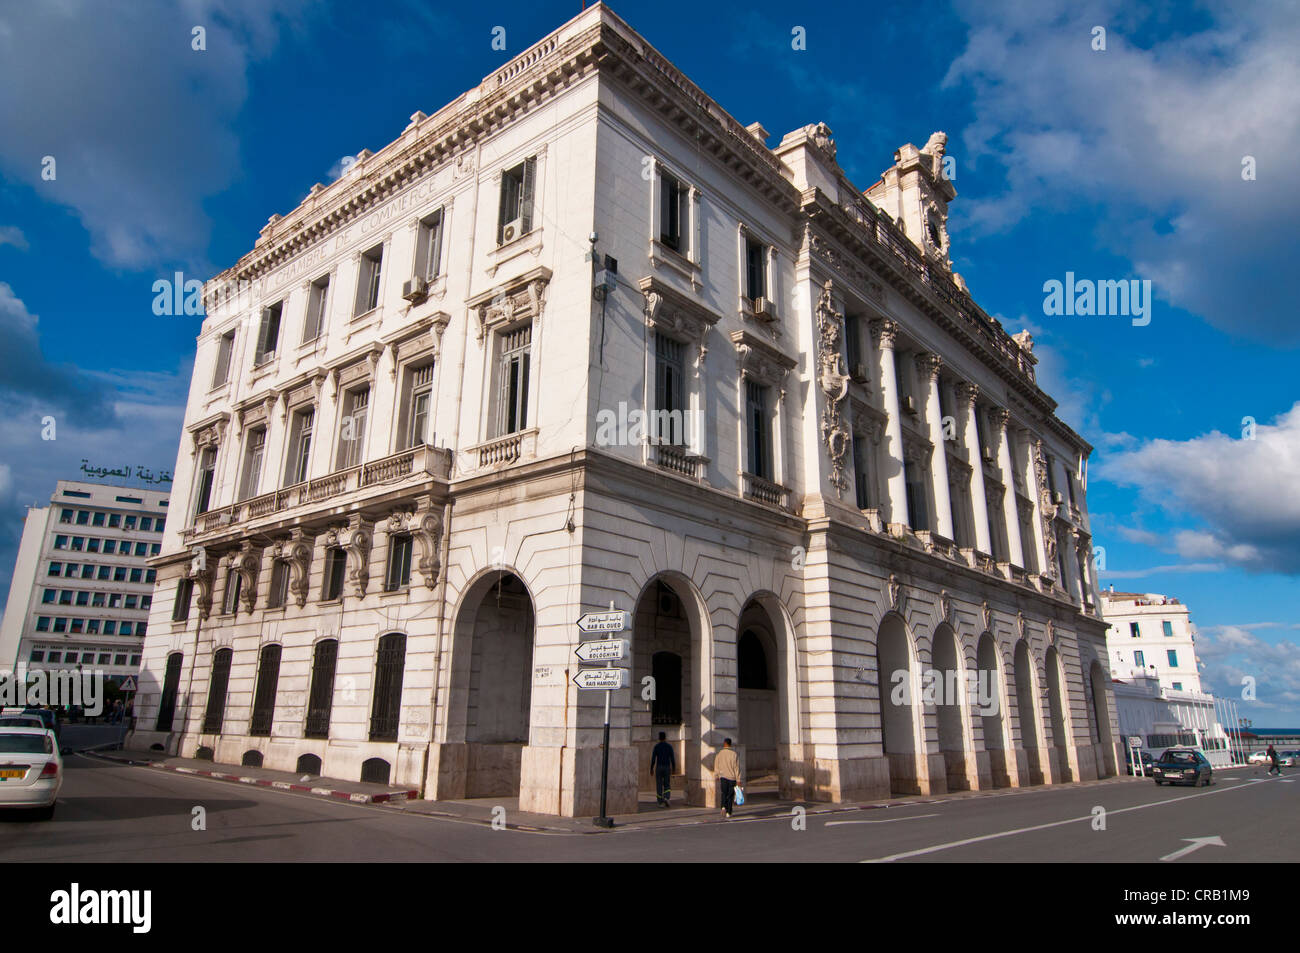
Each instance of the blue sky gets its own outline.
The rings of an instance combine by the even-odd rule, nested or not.
[[[945,130],[959,194],[949,220],[954,263],[985,310],[1034,333],[1041,385],[1060,402],[1059,414],[1094,445],[1088,494],[1096,545],[1105,548],[1104,584],[1178,596],[1190,605],[1209,687],[1237,699],[1243,674],[1258,680],[1258,701],[1238,704],[1257,726],[1300,724],[1300,331],[1292,283],[1300,206],[1295,157],[1300,151],[1300,30],[1297,3],[1043,3],[894,5],[749,3],[704,17],[694,2],[625,2],[613,8],[744,124],[759,120],[774,136],[822,120],[835,132],[840,162],[862,189],[872,184],[899,146]],[[0,394],[11,411],[0,419],[0,591],[6,590],[26,505],[48,500],[55,479],[76,476],[80,462],[172,468],[198,318],[154,316],[152,282],[177,270],[205,279],[246,253],[270,214],[289,212],[316,182],[332,181],[344,157],[391,142],[417,109],[429,114],[579,11],[580,2],[458,6],[417,2],[319,3],[248,0],[53,0],[42,4],[0,0]],[[1150,279],[1155,299],[1150,325],[1135,328],[1127,318],[1045,316],[1042,284],[1071,272],[1090,279]],[[57,440],[41,440],[42,416],[56,417]],[[193,27],[204,26],[206,50],[192,50]],[[493,28],[505,28],[506,51],[492,49]],[[54,156],[56,179],[41,178],[43,157]],[[792,49],[793,28],[804,27],[807,49]],[[1094,50],[1094,27],[1105,28],[1105,50]],[[1243,178],[1244,157],[1254,158],[1254,178]]]

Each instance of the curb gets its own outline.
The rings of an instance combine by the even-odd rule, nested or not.
[[[171,766],[156,762],[150,762],[147,766],[155,769],[200,776],[222,780],[331,797],[356,803],[386,803],[418,799],[419,793],[415,790],[410,790],[378,794],[355,793],[310,785],[237,775],[224,772]]]

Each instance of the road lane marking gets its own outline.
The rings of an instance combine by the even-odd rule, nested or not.
[[[1183,840],[1189,842],[1188,846],[1164,856],[1159,859],[1164,862],[1170,862],[1199,849],[1211,845],[1223,847],[1226,845],[1220,836],[1215,836],[1192,838],[1183,838]]]
[[[861,863],[884,863],[928,854],[981,842],[1093,820],[1095,816],[1091,813],[1084,816],[980,836],[914,850],[861,861]],[[1161,801],[1107,811],[1107,817],[1152,807],[1184,802],[1188,800],[1245,789],[1241,787],[1236,787],[1171,798]],[[1246,786],[1261,783],[1259,779],[1246,782]]]
[[[889,823],[941,816],[938,814],[926,814],[907,817],[894,818],[879,820],[860,820],[828,821],[822,826],[827,827],[841,825],[870,824],[878,824]]]

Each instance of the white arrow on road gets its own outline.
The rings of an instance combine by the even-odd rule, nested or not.
[[[1189,846],[1186,847],[1160,858],[1161,861],[1174,861],[1205,846],[1227,846],[1219,835],[1209,837],[1187,838],[1182,839],[1189,842]]]

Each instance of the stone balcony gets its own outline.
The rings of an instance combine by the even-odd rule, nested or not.
[[[742,494],[744,498],[750,500],[787,511],[791,510],[791,494],[788,488],[747,472],[742,474]]]
[[[288,518],[299,520],[341,509],[356,508],[402,492],[418,490],[432,481],[445,485],[450,475],[452,452],[445,448],[419,446],[383,458],[331,473],[325,476],[287,487],[199,515],[193,524],[181,532],[183,543],[207,542],[225,535],[243,535],[252,529],[260,529]]]

